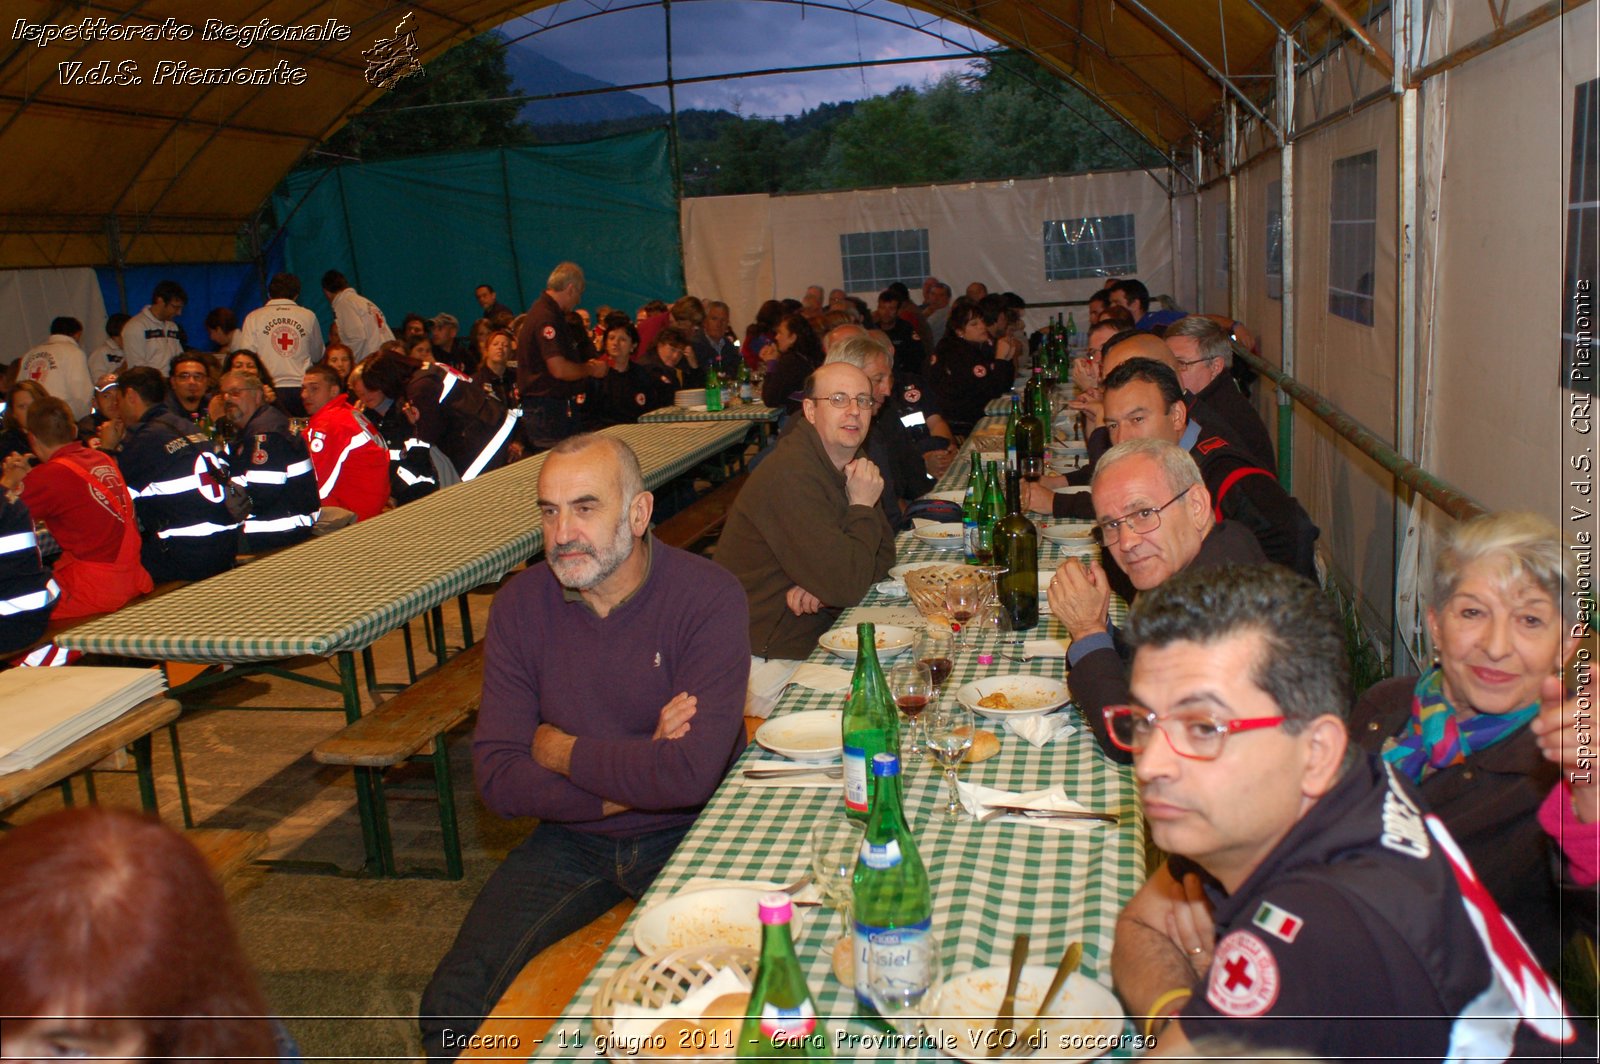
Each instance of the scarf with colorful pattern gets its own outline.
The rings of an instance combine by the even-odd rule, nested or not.
[[[1464,762],[1467,757],[1508,737],[1530,720],[1538,712],[1538,703],[1504,714],[1480,714],[1462,719],[1446,700],[1442,687],[1442,670],[1436,665],[1419,677],[1414,690],[1411,714],[1406,731],[1384,743],[1382,757],[1416,783],[1420,783],[1435,771]]]

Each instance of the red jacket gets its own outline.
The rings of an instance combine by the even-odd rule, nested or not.
[[[389,496],[389,452],[381,437],[351,405],[347,396],[339,395],[311,417],[307,430],[308,446],[323,506],[346,509],[356,514],[358,520],[365,520],[383,511]]]

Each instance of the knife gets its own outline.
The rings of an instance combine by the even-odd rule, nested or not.
[[[1114,825],[1120,824],[1120,817],[1114,814],[1093,811],[1057,810],[1010,805],[996,805],[990,804],[989,811],[980,822],[986,821],[991,817],[1002,815],[1018,815],[1036,819],[1075,819],[1099,821]]]
[[[1033,1050],[1028,1047],[1028,1042],[1040,1028],[1044,1020],[1044,1012],[1073,971],[1077,969],[1082,957],[1082,944],[1074,940],[1068,947],[1059,963],[1053,978],[1041,1002],[1040,1009],[1033,1020],[1018,1039],[1017,1053],[1030,1056]]]
[[[842,778],[842,766],[832,766],[820,765],[815,767],[788,767],[764,769],[747,769],[743,771],[743,777],[758,780],[810,775],[823,775],[833,779]]]
[[[986,1056],[995,1057],[1001,1053],[1003,1033],[1015,1029],[1014,1016],[1016,993],[1027,957],[1029,946],[1029,934],[1023,933],[1017,935],[1014,941],[1006,990],[996,1018],[992,1039],[987,1049]]]

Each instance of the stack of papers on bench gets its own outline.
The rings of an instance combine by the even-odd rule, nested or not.
[[[0,673],[0,774],[30,769],[143,702],[165,691],[165,682],[159,670],[151,669],[71,666],[58,668],[16,668]]]

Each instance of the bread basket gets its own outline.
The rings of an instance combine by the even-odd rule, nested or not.
[[[686,947],[641,958],[614,973],[596,993],[591,1010],[591,1020],[595,1040],[609,1042],[613,1039],[613,1021],[619,1005],[660,1008],[682,1001],[693,991],[707,983],[723,968],[737,968],[752,983],[759,963],[759,952],[748,948],[719,945]],[[686,1054],[682,1048],[674,1047],[675,1052],[645,1046],[632,1053],[620,1051],[608,1054],[614,1058],[640,1059],[683,1058],[687,1055],[709,1057],[722,1056],[732,1058],[732,1046]]]

